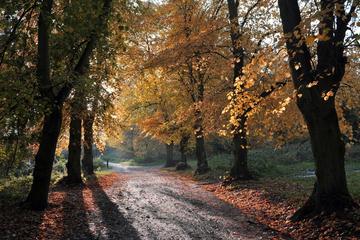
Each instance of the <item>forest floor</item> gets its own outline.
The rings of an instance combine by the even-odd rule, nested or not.
[[[52,188],[49,199],[50,206],[45,212],[34,212],[22,209],[16,205],[1,207],[0,224],[1,239],[124,239],[128,240],[135,239],[288,239],[276,231],[246,215],[239,209],[219,199],[211,192],[203,188],[201,184],[186,178],[182,178],[154,168],[125,168],[113,166],[115,172],[96,176],[86,180],[85,186],[69,188],[61,185],[56,185]]]
[[[49,199],[50,206],[45,212],[34,212],[22,209],[17,205],[10,206],[5,204],[0,205],[0,239],[44,239],[122,239],[126,240],[137,239],[359,239],[360,235],[359,215],[354,214],[352,219],[339,219],[334,216],[295,223],[290,222],[288,218],[295,210],[297,205],[278,196],[275,191],[297,191],[298,186],[276,182],[265,183],[260,181],[249,181],[226,187],[222,186],[220,182],[197,180],[188,175],[166,170],[161,170],[157,167],[137,167],[110,163],[114,172],[106,172],[85,180],[84,186],[70,188],[60,185],[54,185],[51,191]]]
[[[291,181],[280,178],[262,178],[254,180],[240,181],[225,186],[222,182],[211,179],[199,179],[186,173],[180,173],[167,170],[169,174],[172,174],[180,179],[199,182],[202,187],[216,196],[223,201],[230,204],[238,209],[244,214],[267,227],[276,231],[283,236],[287,236],[291,239],[297,239],[301,240],[305,239],[314,240],[320,239],[333,240],[352,239],[350,240],[360,239],[360,210],[348,210],[345,214],[328,216],[322,215],[309,219],[297,222],[293,222],[289,220],[293,214],[306,200],[311,190],[301,182]],[[359,202],[358,198],[354,199]]]

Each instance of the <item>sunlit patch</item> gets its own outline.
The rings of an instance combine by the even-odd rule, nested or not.
[[[65,228],[63,219],[64,217],[64,210],[63,205],[66,194],[67,193],[62,191],[60,192],[51,192],[49,199],[49,208],[45,212],[42,217],[41,223],[39,226],[39,235],[37,239],[41,240],[54,239],[60,239],[63,234]]]

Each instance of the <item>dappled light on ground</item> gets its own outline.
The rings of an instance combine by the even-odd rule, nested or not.
[[[281,196],[280,192],[294,195],[302,187],[294,183],[285,184],[275,180],[270,182],[248,181],[239,182],[228,186],[224,186],[220,183],[216,183],[202,184],[201,186],[208,191],[213,193],[220,199],[230,204],[239,209],[245,214],[250,217],[274,230],[278,231],[281,235],[297,239],[360,239],[360,212],[357,210],[349,210],[344,216],[337,216],[334,214],[330,216],[321,215],[305,221],[295,222],[290,221],[289,219],[299,206],[303,203],[307,196],[305,195],[298,198],[294,198],[290,201]],[[181,179],[191,181],[191,179],[182,176]]]
[[[135,230],[132,229],[131,224],[127,222],[119,211],[117,205],[110,200],[105,191],[116,184],[116,189],[120,190],[125,178],[115,174],[108,174],[98,178],[94,177],[87,180],[85,186],[72,187],[68,188],[64,186],[59,185],[54,188],[49,197],[49,206],[46,211],[42,212],[25,211],[17,206],[5,209],[1,209],[2,214],[0,218],[0,231],[3,233],[0,239],[37,239],[41,240],[54,239],[120,239],[128,234],[136,234]],[[131,228],[133,232],[126,231]]]

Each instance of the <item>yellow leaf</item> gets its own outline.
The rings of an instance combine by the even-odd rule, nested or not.
[[[313,45],[316,39],[316,37],[312,35],[311,35],[307,37],[306,40],[306,44],[311,46],[312,45]]]

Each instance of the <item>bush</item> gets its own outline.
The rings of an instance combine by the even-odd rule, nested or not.
[[[30,176],[24,176],[22,177],[13,177],[4,179],[0,179],[0,206],[7,205],[11,205],[25,199],[27,194],[29,191],[32,181],[32,177]]]
[[[66,173],[66,165],[67,159],[66,159],[62,156],[58,158],[55,162],[53,166],[53,173],[64,174]]]

